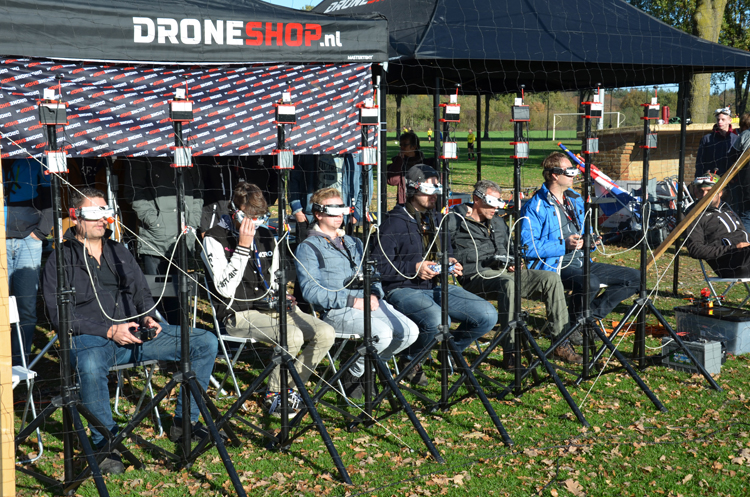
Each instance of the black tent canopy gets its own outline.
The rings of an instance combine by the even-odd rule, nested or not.
[[[384,20],[338,18],[276,6],[257,0],[129,0],[125,2],[110,0],[0,0],[0,16],[3,28],[0,34],[0,55],[112,62],[141,62],[213,64],[259,62],[324,62],[329,63],[352,62],[376,62],[385,60],[387,47]]]
[[[347,16],[377,12],[389,21],[389,56],[391,61],[387,78],[389,93],[421,93],[433,91],[436,75],[442,79],[446,92],[459,82],[466,93],[499,93],[517,90],[522,83],[531,91],[551,91],[590,88],[600,82],[605,88],[670,83],[685,80],[690,73],[722,72],[750,68],[750,53],[706,41],[673,28],[621,0],[530,0],[514,1],[480,0],[383,0],[373,3],[362,0],[324,0],[313,12]]]

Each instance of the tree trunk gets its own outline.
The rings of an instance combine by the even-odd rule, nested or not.
[[[703,39],[713,42],[717,42],[722,24],[727,0],[697,0],[696,9],[693,21],[693,34]],[[692,77],[691,94],[691,119],[695,122],[706,122],[709,115],[708,103],[709,99],[711,74],[697,74]]]
[[[744,71],[738,71],[734,73],[735,79],[735,112],[740,115],[746,112],[748,95],[748,83],[750,83],[750,78],[747,78],[748,72]]]

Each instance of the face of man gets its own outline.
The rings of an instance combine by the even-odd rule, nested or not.
[[[413,145],[409,140],[405,140],[400,143],[400,152],[402,156],[409,157],[414,157],[416,150],[416,146]]]
[[[108,227],[108,224],[106,219],[103,215],[102,218],[97,220],[87,220],[80,218],[73,221],[77,227],[77,235],[79,239],[86,239],[89,241],[95,241],[103,238]],[[107,207],[106,199],[100,198],[86,198],[80,207]]]
[[[315,216],[322,229],[330,231],[338,229],[343,224],[343,213],[335,216],[330,216],[319,212],[315,212]],[[339,197],[332,197],[321,202],[321,205],[341,205],[345,202]]]
[[[474,197],[474,207],[481,221],[485,221],[494,217],[496,211],[496,207],[491,206],[478,197]],[[496,190],[492,189],[488,189],[485,195],[488,197],[500,198],[500,192]]]
[[[553,178],[556,178],[555,182],[562,187],[566,189],[571,188],[574,182],[574,177],[569,177],[564,174],[553,174]],[[571,162],[567,159],[562,159],[559,167],[562,169],[570,169],[574,168]]]
[[[722,132],[726,133],[730,130],[729,129],[731,122],[731,117],[725,114],[720,114],[715,118],[717,119],[717,123],[719,127]]]
[[[435,207],[437,199],[437,194],[427,195],[417,191],[413,196],[411,201],[413,205],[418,211],[423,212],[436,208]],[[430,177],[424,183],[439,184],[438,178],[434,177]]]
[[[695,198],[696,202],[701,199],[709,193],[713,186],[712,184],[711,186],[699,187],[696,188]],[[715,208],[718,208],[722,201],[723,189],[712,199],[710,205]]]

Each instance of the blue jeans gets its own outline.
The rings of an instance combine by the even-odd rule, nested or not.
[[[16,297],[23,340],[23,350],[27,357],[30,352],[37,320],[36,311],[40,266],[42,251],[42,242],[34,238],[30,235],[23,239],[6,239],[9,294]],[[21,348],[18,343],[17,335],[14,329],[11,335],[13,365],[21,365]]]
[[[598,319],[604,319],[611,312],[624,300],[639,291],[640,281],[640,271],[637,269],[603,263],[591,262],[589,293],[590,311],[592,316]],[[562,270],[560,274],[564,289],[573,291],[572,305],[569,310],[570,314],[570,322],[574,323],[581,315],[584,301],[585,285],[585,276],[581,267],[569,267]],[[601,283],[608,285],[600,295],[599,293]]]
[[[180,327],[171,325],[164,325],[158,336],[152,340],[141,344],[126,346],[121,346],[104,337],[92,335],[76,335],[72,337],[71,352],[71,362],[78,374],[80,385],[80,394],[82,402],[112,433],[117,433],[117,427],[112,417],[107,378],[110,367],[131,362],[153,360],[180,361],[181,350]],[[205,390],[209,382],[217,352],[217,338],[213,333],[200,329],[191,329],[190,346],[191,366],[201,387]],[[104,437],[90,425],[92,441],[95,446],[103,443]],[[200,414],[195,401],[191,397],[191,422],[197,422]],[[178,395],[175,418],[182,416],[182,395]]]
[[[441,286],[428,290],[405,288],[392,289],[385,298],[397,310],[413,321],[420,329],[419,337],[413,344],[402,352],[401,356],[410,361],[429,344],[438,332],[438,328],[441,323]],[[485,300],[455,285],[449,285],[448,289],[449,315],[450,321],[456,321],[462,324],[453,332],[454,341],[459,351],[463,351],[474,341],[489,332],[496,324],[498,317],[497,311],[493,305]]]

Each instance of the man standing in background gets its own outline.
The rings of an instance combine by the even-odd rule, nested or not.
[[[467,137],[467,143],[468,159],[476,159],[476,155],[474,151],[474,144],[476,140],[476,136],[473,133],[471,129],[470,128]]]

